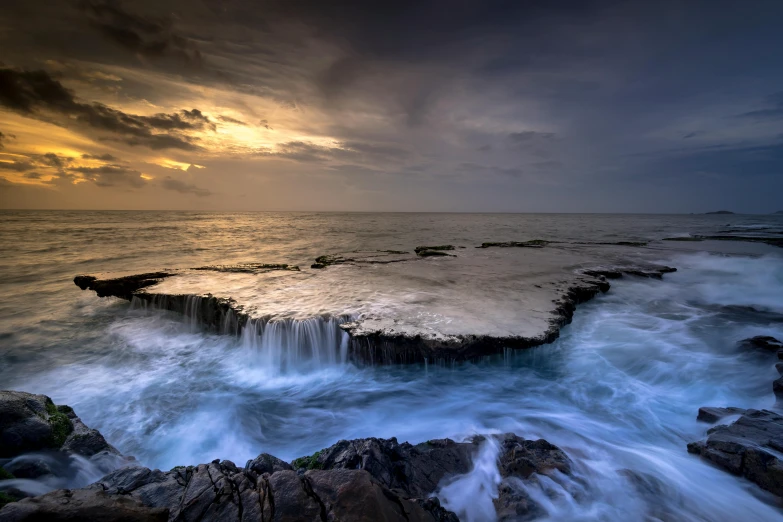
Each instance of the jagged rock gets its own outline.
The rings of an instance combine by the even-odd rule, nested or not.
[[[780,363],[776,363],[775,367],[777,371],[778,371],[780,375],[783,375],[783,362],[778,362]],[[779,354],[780,356],[780,352],[778,352]]]
[[[376,438],[342,441],[311,456],[296,460],[293,467],[268,454],[261,454],[240,470],[233,462],[216,460],[208,464],[175,468],[167,472],[139,467],[124,467],[107,475],[93,485],[74,491],[62,490],[0,509],[0,520],[112,520],[112,513],[122,514],[117,520],[182,520],[255,520],[288,521],[336,520],[344,522],[368,522],[377,520],[419,522],[458,522],[457,517],[432,496],[442,481],[472,471],[474,456],[487,437],[478,436],[469,441],[459,443],[449,439],[433,440],[417,445]],[[526,440],[513,434],[492,435],[500,445],[499,464],[500,474],[510,482],[502,484],[497,504],[505,514],[528,518],[542,508],[513,484],[526,479],[535,480],[534,474],[571,473],[570,460],[560,449],[543,440]]]
[[[478,436],[467,442],[459,443],[449,439],[432,440],[415,446],[408,443],[399,444],[396,439],[379,439],[373,438],[350,441],[342,441],[309,457],[298,459],[293,463],[302,473],[306,468],[327,470],[336,469],[362,469],[368,471],[375,479],[403,497],[425,497],[433,492],[444,479],[468,473],[473,468],[473,458],[485,436]],[[499,489],[499,497],[494,502],[500,520],[515,520],[519,517],[529,517],[540,512],[540,508],[522,489],[515,486],[519,480],[529,479],[533,473],[547,475],[556,471],[567,475],[571,475],[571,461],[563,451],[544,440],[527,440],[513,434],[493,435],[500,445],[498,467],[504,480]]]
[[[733,415],[744,414],[747,410],[741,408],[731,407],[701,407],[698,411],[697,420],[706,423],[714,423],[725,417]]]
[[[267,453],[263,453],[255,459],[250,461],[246,464],[246,470],[251,470],[257,474],[260,475],[267,473],[271,474],[278,471],[290,470],[294,469],[289,464]]]
[[[783,449],[783,416],[767,410],[747,410],[738,420],[729,425],[720,425],[709,430],[706,440],[688,444],[688,452],[697,454],[729,472],[747,478],[762,488],[779,496],[783,496],[783,460],[779,457]]]
[[[773,392],[778,402],[779,401],[783,401],[783,376],[773,381]]]
[[[783,349],[783,343],[775,338],[770,336],[754,336],[756,337],[749,338],[739,341],[739,346],[744,349],[762,349],[776,352]]]
[[[312,470],[299,474],[295,471],[283,469],[259,475],[251,469],[241,470],[228,461],[214,462],[193,467],[176,468],[167,473],[141,468],[123,468],[103,478],[98,484],[90,487],[114,496],[128,496],[138,500],[146,506],[170,508],[169,520],[269,520],[292,521],[330,520],[353,521],[395,520],[424,521],[453,521],[452,514],[446,511],[436,502],[421,502],[402,497],[388,489],[368,472],[361,469]],[[252,462],[269,460],[262,457]]]
[[[565,453],[556,446],[543,439],[535,440],[527,440],[512,434],[507,434],[497,437],[501,445],[499,461],[499,470],[502,477],[510,477],[529,478],[532,473],[547,474],[554,470],[559,471],[567,475],[571,474],[571,462]]]
[[[166,522],[169,518],[168,509],[146,507],[138,500],[129,496],[119,495],[110,495],[99,489],[78,489],[76,490],[58,490],[41,496],[24,499],[7,505],[0,511],[0,519],[4,522],[62,521],[119,522]]]
[[[401,444],[395,438],[387,439],[368,438],[348,441],[344,439],[312,456],[294,460],[293,466],[301,471],[308,469],[365,469],[377,480],[393,491],[412,497],[424,497],[434,492],[442,478],[447,475],[457,475],[467,473],[472,468],[472,457],[478,447],[479,440],[465,443],[458,443],[450,439],[431,440],[414,446],[406,442]]]

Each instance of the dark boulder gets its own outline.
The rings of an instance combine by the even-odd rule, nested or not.
[[[102,452],[119,455],[119,451],[108,443],[98,431],[87,427],[69,406],[56,406],[48,396],[15,391],[0,391],[0,458],[10,458],[30,451],[53,450],[90,457]]]
[[[710,429],[706,440],[688,444],[688,451],[698,455],[731,473],[742,476],[755,483],[762,488],[779,496],[783,496],[783,460],[779,457],[783,451],[783,416],[767,410],[747,410],[738,420],[729,425],[720,425]]]
[[[73,430],[73,423],[67,415],[58,410],[50,398],[46,396],[14,391],[0,391],[0,458],[10,458],[25,452],[61,447]]]
[[[783,343],[775,338],[770,336],[756,336],[754,337],[745,339],[738,342],[739,346],[744,349],[760,349],[777,352],[783,349]]]

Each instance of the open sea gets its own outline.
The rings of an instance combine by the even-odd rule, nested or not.
[[[145,466],[164,469],[228,458],[239,465],[265,451],[288,461],[346,439],[374,436],[416,442],[445,437],[460,439],[476,433],[513,432],[527,438],[544,438],[565,450],[576,464],[573,484],[540,482],[530,494],[541,501],[551,520],[782,520],[783,512],[755,485],[728,474],[687,453],[686,443],[704,438],[708,425],[696,422],[697,408],[708,405],[774,409],[774,355],[739,350],[736,341],[759,334],[783,338],[783,249],[757,243],[715,242],[660,242],[663,238],[709,235],[783,236],[783,215],[408,214],[1,211],[0,216],[0,388],[47,394],[58,404],[70,404],[87,425],[98,430],[125,455],[133,455]],[[612,282],[612,290],[581,306],[555,343],[471,362],[382,366],[343,363],[278,367],[242,337],[209,333],[170,312],[141,309],[116,298],[101,299],[74,286],[74,275],[104,272],[140,272],[169,268],[250,262],[299,264],[304,270],[321,254],[366,249],[412,249],[419,244],[480,244],[485,241],[521,241],[535,239],[569,242],[651,241],[641,254],[679,269],[662,280],[627,278]],[[445,491],[446,505],[460,511],[461,498],[475,487]],[[100,477],[88,471],[73,484],[50,483],[40,487],[77,486]],[[504,310],[488,308],[470,320],[487,321]],[[628,476],[645,477],[648,489],[633,487]]]

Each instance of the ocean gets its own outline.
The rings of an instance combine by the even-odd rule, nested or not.
[[[781,520],[781,511],[754,485],[711,466],[686,451],[686,443],[704,438],[708,425],[695,421],[700,406],[776,407],[770,384],[778,375],[769,354],[739,350],[737,341],[757,334],[783,338],[783,249],[761,243],[725,241],[660,241],[665,238],[722,235],[783,237],[783,215],[412,214],[0,211],[0,282],[0,388],[42,393],[73,407],[88,426],[98,429],[117,449],[148,467],[164,469],[225,458],[241,464],[265,451],[288,461],[346,439],[374,436],[416,442],[445,437],[461,439],[477,433],[514,433],[527,438],[543,438],[563,448],[575,462],[575,477],[527,486],[554,520]],[[661,280],[629,277],[612,282],[611,290],[582,305],[554,343],[466,361],[427,361],[410,364],[374,365],[337,358],[307,360],[329,348],[309,346],[302,357],[282,361],[268,356],[274,342],[248,342],[248,335],[228,335],[203,329],[183,316],[81,291],[73,282],[74,275],[113,272],[136,273],[163,269],[258,262],[300,265],[295,299],[287,301],[278,289],[290,287],[287,279],[268,279],[276,289],[259,308],[266,315],[326,321],[337,314],[391,314],[419,327],[510,331],[523,319],[514,314],[517,281],[508,278],[522,258],[506,258],[506,249],[475,249],[484,241],[560,241],[560,251],[593,259],[604,255],[599,243],[641,243],[610,247],[608,256],[650,261],[678,268]],[[456,253],[480,277],[481,285],[462,284],[457,276],[430,276],[430,271],[449,275],[449,259],[428,260],[379,273],[348,267],[308,268],[318,255],[359,250],[406,250],[432,244],[464,245]],[[471,516],[461,497],[470,492],[478,507],[493,490],[465,483],[443,493],[447,507]],[[318,333],[302,337],[301,343],[317,344],[343,333],[324,322]],[[41,487],[79,486],[99,477],[86,473],[70,484],[52,483]],[[628,476],[643,477],[649,488],[632,487]]]

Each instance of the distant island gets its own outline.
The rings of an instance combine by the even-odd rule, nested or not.
[[[728,215],[733,214],[735,213],[730,211],[724,210],[718,210],[720,211],[707,212],[704,214],[711,215],[716,215],[714,214],[721,215]]]
[[[775,214],[783,214],[783,210],[779,211],[773,213]]]

